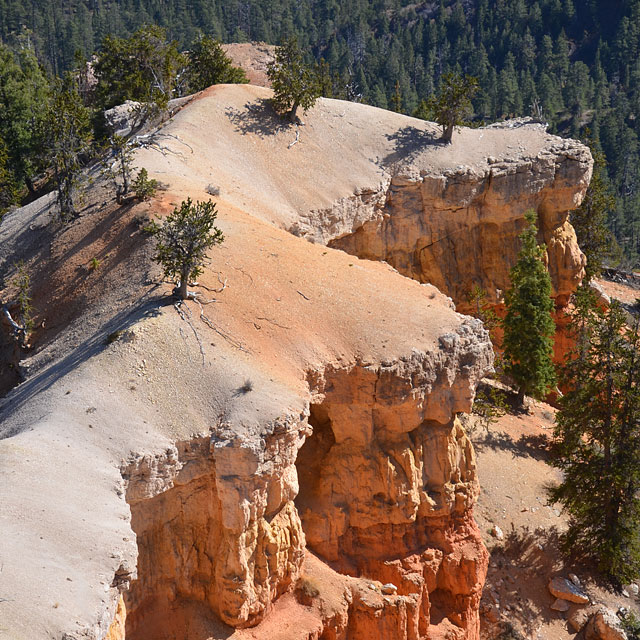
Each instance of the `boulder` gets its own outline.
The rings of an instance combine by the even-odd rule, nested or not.
[[[569,616],[568,621],[570,626],[576,633],[582,630],[590,619],[592,617],[604,608],[600,605],[594,605],[587,607],[575,609]]]
[[[568,611],[570,607],[569,603],[565,600],[557,598],[553,603],[550,608],[555,611],[564,612]]]
[[[551,594],[557,598],[580,604],[586,604],[589,602],[589,598],[583,590],[568,580],[562,577],[556,576],[549,583],[548,587]]]
[[[627,636],[620,624],[620,620],[614,612],[608,609],[603,609],[591,617],[585,629],[585,640],[627,640]]]

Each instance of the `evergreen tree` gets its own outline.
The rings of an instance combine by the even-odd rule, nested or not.
[[[556,419],[552,464],[563,472],[563,481],[549,491],[551,499],[562,504],[569,516],[569,527],[564,537],[565,548],[594,558],[602,571],[620,585],[640,577],[640,425],[640,333],[637,319],[631,327],[625,325],[626,315],[617,301],[604,311],[596,306],[593,293],[585,287],[576,294],[576,310],[571,324],[577,344],[562,372],[562,383],[565,390]]]
[[[220,43],[209,36],[205,35],[193,42],[187,55],[188,59],[188,84],[190,92],[195,93],[215,84],[224,84],[249,83],[243,69],[233,66],[232,60],[226,55]]]
[[[520,236],[521,246],[516,263],[510,271],[511,286],[505,295],[506,314],[502,324],[503,328],[504,368],[505,372],[514,383],[518,390],[518,403],[523,407],[525,394],[542,399],[556,383],[553,361],[553,338],[555,331],[555,325],[551,314],[553,310],[551,282],[549,274],[543,262],[544,247],[537,244],[537,230],[535,212],[530,211],[526,213],[527,226]]]
[[[606,179],[606,168],[603,154],[592,148],[594,159],[594,167],[592,179],[584,199],[579,208],[571,212],[570,220],[576,232],[579,245],[588,260],[585,270],[585,282],[589,282],[593,277],[597,277],[601,274],[604,258],[612,252],[614,240],[606,225],[609,214],[615,210],[616,203]]]
[[[0,220],[9,207],[17,202],[19,193],[14,176],[9,166],[9,159],[7,149],[3,139],[0,137]]]
[[[149,114],[157,110],[165,109],[170,98],[178,96],[178,81],[186,65],[186,59],[179,53],[176,41],[167,41],[166,30],[154,25],[141,27],[129,38],[106,37],[98,54],[94,68],[97,79],[96,93],[99,106],[105,110],[123,103],[127,100],[139,101],[145,105]]]
[[[42,168],[42,130],[50,88],[48,80],[38,63],[32,49],[25,47],[16,53],[0,43],[0,134],[6,146],[7,168],[18,182],[24,182],[31,193],[35,192],[33,180]]]
[[[320,89],[317,77],[313,69],[304,62],[303,55],[295,38],[292,38],[276,49],[275,59],[268,67],[267,74],[271,82],[274,93],[272,103],[277,113],[286,114],[291,123],[295,121],[297,116],[297,110],[300,106],[305,112],[313,106],[320,95]]]
[[[48,160],[53,170],[57,192],[57,200],[62,220],[66,221],[70,216],[76,216],[75,197],[80,180],[82,167],[90,148],[91,134],[89,110],[83,105],[72,75],[67,73],[64,78],[57,82],[49,105],[45,125]]]
[[[189,197],[166,218],[162,226],[152,222],[150,229],[157,239],[155,260],[163,267],[165,277],[178,279],[179,283],[177,295],[182,299],[188,299],[188,283],[199,276],[207,259],[207,252],[212,246],[223,243],[224,237],[222,231],[214,225],[217,215],[215,204],[211,201],[193,203]]]
[[[453,73],[447,73],[442,79],[442,83],[438,95],[429,97],[424,106],[431,117],[443,128],[442,141],[451,144],[454,128],[465,124],[472,110],[471,99],[478,89],[478,84],[476,79],[470,76],[463,76]]]

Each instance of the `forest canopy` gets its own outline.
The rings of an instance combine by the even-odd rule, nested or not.
[[[128,37],[144,24],[154,24],[166,28],[168,38],[184,50],[202,34],[226,42],[255,40],[278,44],[294,36],[311,61],[319,62],[337,79],[332,95],[413,114],[420,102],[438,91],[442,77],[451,72],[477,77],[480,89],[472,100],[472,121],[478,124],[512,116],[532,115],[548,122],[553,132],[576,137],[588,136],[595,149],[603,151],[608,169],[603,174],[617,200],[608,217],[609,226],[631,264],[638,264],[640,251],[640,0],[601,2],[594,0],[444,0],[417,4],[408,0],[354,0],[348,3],[327,0],[196,0],[190,3],[165,0],[55,0],[44,4],[39,0],[0,0],[0,40],[14,49],[32,47],[47,72],[59,75],[74,66],[79,54],[87,58],[109,37]]]

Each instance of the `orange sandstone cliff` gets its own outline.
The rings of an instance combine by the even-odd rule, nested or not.
[[[20,363],[27,379],[1,402],[0,521],[6,545],[0,550],[3,585],[10,585],[11,598],[2,602],[2,623],[15,638],[203,640],[207,638],[478,640],[479,604],[488,556],[472,516],[478,488],[473,449],[456,415],[470,409],[478,381],[492,368],[493,352],[482,323],[457,312],[447,294],[461,304],[468,284],[501,289],[527,207],[539,210],[558,297],[567,295],[579,279],[583,263],[565,213],[581,199],[592,169],[588,151],[576,142],[563,142],[530,125],[458,132],[451,147],[438,145],[435,125],[361,105],[321,99],[296,132],[270,115],[267,88],[221,85],[199,95],[149,138],[136,160],[167,186],[153,201],[119,209],[96,184],[81,218],[64,228],[52,230],[50,197],[7,216],[0,227],[0,264],[9,265],[19,250],[42,282],[34,302],[39,312],[35,349]],[[150,260],[151,242],[143,230],[145,218],[163,215],[184,198],[205,199],[218,192],[219,223],[226,238],[199,282],[200,300],[174,305]],[[89,271],[85,265],[98,255],[101,269]],[[530,159],[510,162],[512,148]]]

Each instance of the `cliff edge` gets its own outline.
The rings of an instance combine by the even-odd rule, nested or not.
[[[55,230],[48,198],[9,215],[0,228],[0,264],[7,274],[19,251],[36,277],[34,350],[20,363],[28,378],[2,401],[0,520],[3,532],[1,601],[3,626],[16,638],[244,638],[479,638],[478,607],[488,559],[472,516],[478,488],[473,450],[455,414],[470,410],[477,382],[492,367],[492,347],[480,322],[456,313],[451,300],[431,285],[402,276],[400,266],[355,257],[330,246],[394,217],[388,210],[394,190],[404,181],[426,193],[423,171],[459,173],[456,149],[437,145],[434,125],[361,105],[321,99],[299,128],[284,126],[268,110],[269,90],[248,86],[220,86],[201,93],[149,138],[136,161],[167,186],[152,202],[118,209],[97,182],[78,221]],[[225,240],[198,284],[201,299],[175,306],[150,259],[151,242],[144,232],[144,219],[166,215],[182,198],[207,199],[214,191]],[[588,181],[591,160],[583,154],[556,180],[541,179],[539,192],[522,198],[548,203],[538,211],[559,210],[580,199]],[[461,132],[489,142],[486,152],[497,157],[519,134],[516,128]],[[538,128],[525,127],[528,152],[543,156],[552,138]],[[510,183],[507,202],[517,201],[517,180],[534,184],[525,166]],[[93,257],[100,257],[100,269],[86,268]],[[445,189],[450,209],[457,192]],[[424,216],[423,204],[411,210]]]

